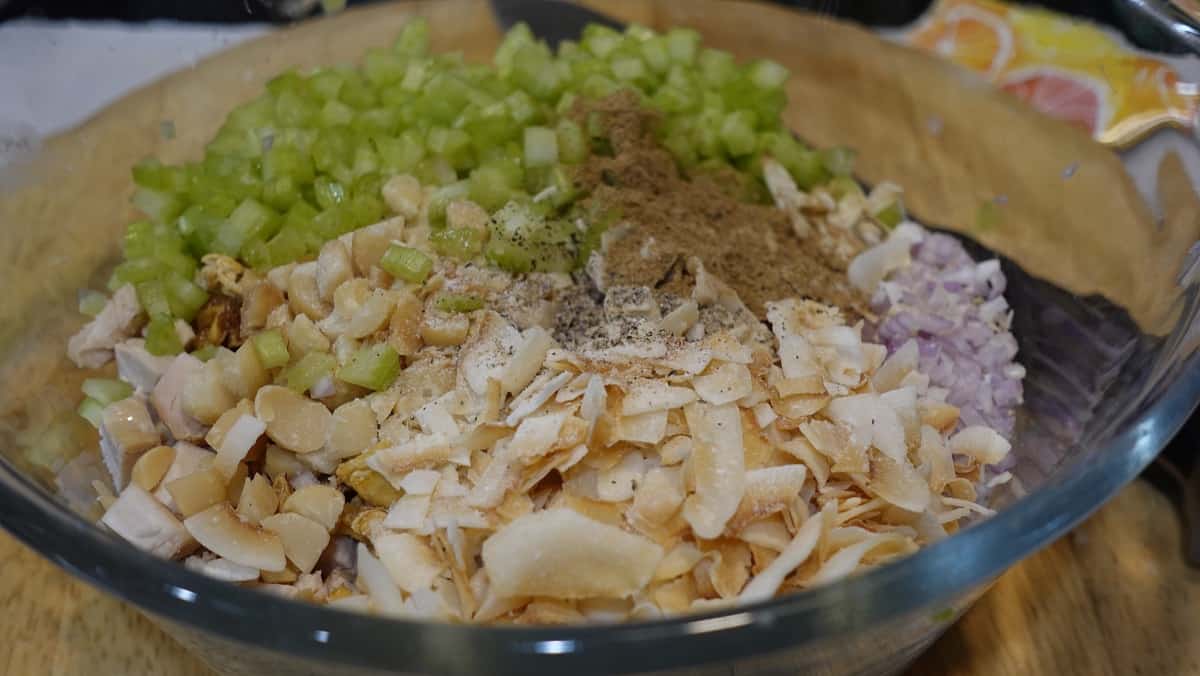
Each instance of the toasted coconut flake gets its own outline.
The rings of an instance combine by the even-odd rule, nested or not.
[[[665,555],[659,564],[653,576],[653,581],[666,581],[679,577],[691,571],[704,555],[692,542],[680,542]]]
[[[424,433],[443,437],[449,439],[459,437],[461,430],[450,411],[450,401],[455,398],[455,393],[451,391],[421,407],[414,413],[414,417],[420,425]]]
[[[433,470],[414,470],[405,476],[401,481],[399,487],[402,490],[408,495],[432,495],[441,477],[441,473]]]
[[[940,498],[944,505],[954,508],[964,508],[977,513],[983,516],[994,516],[996,511],[983,506],[975,502],[951,497],[944,497]]]
[[[692,452],[693,446],[693,441],[689,436],[679,435],[670,439],[661,446],[659,453],[660,462],[664,465],[676,465],[683,462],[689,458]]]
[[[916,388],[911,387],[900,387],[880,395],[880,401],[895,412],[903,430],[905,446],[914,448],[920,443],[920,430],[921,422],[918,412]]]
[[[423,526],[428,515],[432,499],[431,495],[407,495],[399,499],[389,508],[387,517],[382,523],[385,527],[397,530],[417,530]]]
[[[864,473],[869,471],[869,461],[864,444],[852,437],[848,429],[840,425],[820,420],[815,420],[801,425],[800,429],[805,438],[815,449],[833,462],[831,470],[835,472],[853,472]]]
[[[935,493],[941,493],[948,483],[955,478],[955,470],[950,451],[943,442],[941,435],[933,428],[926,425],[921,428],[921,442],[917,453],[922,463],[928,470],[928,485]]]
[[[185,529],[202,545],[219,556],[240,564],[272,572],[280,572],[287,566],[283,544],[279,536],[239,520],[229,505],[224,503],[215,505],[189,517],[184,522]]]
[[[791,542],[781,551],[779,556],[763,571],[748,583],[739,596],[739,601],[743,603],[752,603],[769,599],[777,593],[785,578],[800,566],[812,555],[821,536],[827,519],[832,517],[831,507],[827,506],[821,513],[809,518],[797,531]]]
[[[956,454],[968,456],[980,464],[987,465],[998,463],[1005,458],[1011,449],[1011,444],[993,429],[982,426],[971,426],[960,431],[951,438],[949,444],[952,451]]]
[[[330,486],[319,484],[301,487],[294,492],[283,501],[282,508],[283,512],[300,514],[324,526],[328,531],[332,531],[337,524],[345,507],[345,498],[340,491]]]
[[[610,442],[626,441],[634,443],[655,444],[661,441],[666,435],[668,416],[668,410],[659,410],[640,414],[621,417],[617,422],[610,438]]]
[[[108,507],[101,521],[114,532],[135,546],[156,556],[167,558],[175,558],[185,554],[195,547],[195,542],[190,534],[169,510],[151,496],[147,491],[136,484],[130,484]]]
[[[253,478],[247,481],[241,492],[237,505],[237,512],[239,517],[252,524],[259,524],[265,518],[275,513],[279,505],[278,497],[271,484],[263,474],[256,474]]]
[[[751,394],[753,388],[751,372],[744,364],[726,362],[706,374],[693,378],[692,383],[696,393],[706,402],[713,405],[721,405],[734,402]]]
[[[100,427],[102,459],[112,478],[114,487],[119,490],[129,483],[133,467],[142,454],[160,443],[160,437],[145,403],[137,398],[131,397],[111,404],[104,408]]]
[[[683,613],[689,611],[694,603],[698,598],[698,591],[692,576],[686,575],[656,587],[652,593],[655,604],[654,608],[660,615],[663,611],[670,613]]]
[[[782,552],[790,543],[792,536],[783,521],[778,517],[773,517],[750,523],[738,532],[737,537],[742,540],[752,545],[768,549],[775,552]]]
[[[222,558],[206,559],[199,556],[192,556],[184,561],[184,565],[191,570],[213,578],[227,582],[249,582],[258,580],[261,572],[256,568],[242,565]]]
[[[287,559],[302,573],[309,573],[316,564],[329,542],[330,537],[323,525],[313,520],[295,513],[284,513],[266,517],[261,521],[262,528],[279,536]]]
[[[432,548],[421,538],[409,533],[387,533],[379,536],[373,542],[376,553],[397,587],[410,594],[416,591],[429,588],[444,566]]]
[[[918,402],[919,415],[922,424],[931,426],[937,430],[944,432],[951,430],[959,421],[959,408],[944,402],[928,399],[923,399]]]
[[[677,467],[659,467],[648,470],[637,486],[632,505],[628,512],[631,522],[658,525],[665,523],[678,512],[686,496],[682,469]]]
[[[516,472],[514,466],[514,457],[507,442],[500,442],[492,452],[490,461],[471,490],[466,499],[467,504],[473,507],[484,508],[490,508],[495,507],[503,501],[505,493],[512,487],[516,480]]]
[[[534,326],[524,332],[520,346],[516,350],[500,378],[503,393],[507,395],[519,392],[527,387],[542,367],[543,362],[554,341],[545,329]]]
[[[511,427],[515,427],[526,417],[537,411],[554,396],[557,391],[571,380],[573,376],[569,371],[556,374],[545,372],[533,381],[512,404],[510,413],[504,422]]]
[[[911,512],[919,513],[925,511],[931,501],[931,494],[927,483],[905,457],[897,461],[879,452],[872,457],[869,485],[870,490],[891,504]]]
[[[894,460],[903,459],[907,452],[904,430],[899,417],[894,409],[884,404],[879,395],[872,393],[836,398],[828,404],[825,410],[830,419],[849,428],[852,439],[851,443],[856,446],[874,446]]]
[[[227,479],[233,476],[238,466],[246,457],[250,450],[258,441],[266,429],[264,423],[256,417],[246,414],[239,414],[224,436],[218,449],[217,454],[213,462],[213,467],[224,475]]]
[[[807,475],[807,468],[801,464],[795,464],[760,468],[746,472],[744,494],[736,513],[729,521],[728,528],[736,533],[748,524],[783,510],[799,495]]]
[[[381,449],[370,455],[365,462],[367,466],[384,476],[392,485],[398,487],[403,478],[413,469],[435,466],[447,462],[466,465],[469,459],[461,448],[457,448],[445,438],[438,435],[418,435],[407,441],[398,445]]]
[[[594,521],[569,509],[556,508],[530,514],[509,523],[484,542],[482,556],[493,590],[502,597],[537,595],[562,599],[575,599],[595,597],[628,597],[647,585],[663,556],[662,548],[646,539]]]
[[[620,410],[621,416],[632,416],[659,411],[665,411],[682,407],[696,400],[697,394],[692,389],[681,387],[673,387],[662,381],[649,379],[634,379],[625,389]]]
[[[705,538],[714,538],[720,535],[728,521],[738,509],[744,490],[744,452],[740,413],[735,405],[713,406],[701,404],[690,404],[684,409],[688,424],[692,431],[694,444],[690,462],[695,479],[695,492],[686,499],[682,514],[698,536]]]
[[[521,345],[522,339],[521,334],[498,314],[490,310],[484,310],[476,314],[465,342],[459,352],[458,363],[459,374],[476,395],[485,395],[489,380],[494,379],[502,382],[515,350]]]
[[[872,380],[875,390],[879,392],[887,392],[899,387],[904,378],[917,369],[919,355],[916,340],[911,338],[885,360],[875,373]]]
[[[597,476],[596,498],[603,502],[623,502],[633,498],[636,486],[642,479],[645,472],[645,460],[640,452],[630,452],[625,455],[618,464],[611,468],[599,472]]]
[[[356,555],[358,566],[358,587],[365,589],[375,611],[381,614],[400,617],[408,615],[401,592],[392,580],[387,570],[379,560],[373,556],[364,544],[359,542]]]
[[[518,427],[509,445],[509,451],[513,457],[524,463],[529,464],[550,452],[555,446],[565,422],[570,415],[570,409],[563,409],[525,418]]]
[[[710,554],[713,558],[713,563],[708,569],[710,584],[720,598],[727,599],[736,597],[750,578],[751,554],[748,545],[735,540],[722,540]]]
[[[916,548],[911,540],[901,535],[890,533],[878,533],[867,537],[861,541],[841,549],[828,559],[806,583],[806,586],[816,586],[826,584],[845,577],[858,570],[863,559],[874,550],[883,550],[887,553],[906,553]]]
[[[592,375],[586,386],[580,407],[580,416],[590,424],[594,424],[597,419],[604,413],[607,405],[607,395],[602,378],[598,375]]]

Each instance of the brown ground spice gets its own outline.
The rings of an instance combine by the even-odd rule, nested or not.
[[[588,194],[584,207],[617,210],[622,220],[633,226],[606,249],[605,269],[610,285],[643,285],[687,297],[694,285],[684,266],[690,256],[699,256],[708,270],[733,287],[753,313],[765,318],[765,302],[790,297],[810,298],[854,311],[866,307],[866,299],[847,282],[844,262],[816,237],[798,238],[793,232],[788,215],[772,206],[748,202],[740,197],[742,182],[732,171],[700,173],[691,177],[682,177],[672,155],[658,144],[652,132],[658,116],[640,106],[632,92],[620,92],[598,102],[577,105],[574,113],[584,126],[591,115],[598,115],[613,151],[611,156],[595,153],[577,170],[576,181]]]

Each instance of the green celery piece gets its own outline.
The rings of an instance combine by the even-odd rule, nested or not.
[[[558,162],[559,156],[558,142],[555,130],[546,127],[533,126],[524,128],[524,161],[526,167],[539,167],[552,166]]]
[[[484,236],[483,232],[469,228],[446,228],[435,232],[430,237],[430,243],[438,254],[464,261],[468,261],[479,255],[483,251]]]
[[[284,371],[283,378],[286,387],[301,393],[308,391],[322,378],[333,373],[337,366],[337,359],[328,353],[316,352],[309,352],[302,357]]]
[[[433,261],[429,256],[417,249],[396,244],[392,244],[380,260],[380,267],[393,276],[408,282],[418,284],[424,282],[432,271]]]
[[[104,406],[99,402],[90,398],[85,398],[81,403],[77,409],[77,413],[91,424],[94,428],[99,429],[102,423]]]
[[[400,358],[396,351],[384,342],[359,349],[350,358],[337,372],[337,377],[342,381],[376,391],[386,389],[395,379],[401,369]]]
[[[271,329],[256,334],[251,340],[261,363],[265,368],[270,369],[278,368],[287,364],[290,358],[286,342],[281,332],[277,329]]]
[[[86,397],[96,401],[103,406],[125,399],[133,394],[133,387],[124,381],[104,378],[92,378],[84,380],[81,388]]]
[[[183,351],[183,345],[175,329],[173,320],[167,315],[152,316],[146,331],[145,346],[148,352],[154,355],[161,356],[174,355]]]
[[[438,297],[435,301],[435,305],[436,309],[446,312],[457,313],[468,313],[482,308],[484,304],[483,300],[477,296],[461,294],[447,294]]]

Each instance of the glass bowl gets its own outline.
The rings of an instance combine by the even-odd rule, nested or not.
[[[64,357],[65,340],[83,323],[76,310],[77,289],[100,284],[118,258],[120,229],[131,219],[129,167],[151,151],[168,162],[195,156],[232,105],[249,97],[283,68],[356,60],[366,46],[386,43],[415,11],[430,17],[435,50],[460,49],[470,58],[486,58],[499,34],[485,2],[453,1],[378,6],[288,28],[210,59],[120,101],[81,127],[46,141],[40,152],[0,174],[0,289],[0,451],[0,524],[54,563],[137,606],[223,674],[511,673],[515,674],[720,673],[890,674],[900,671],[962,613],[1001,572],[1062,534],[1101,505],[1152,460],[1200,401],[1196,272],[1186,270],[1195,224],[1154,223],[1115,157],[1082,134],[994,94],[940,61],[879,41],[862,30],[759,5],[717,2],[598,3],[613,14],[659,27],[689,24],[713,44],[744,57],[770,56],[796,73],[788,119],[796,132],[820,145],[848,144],[860,150],[862,178],[955,189],[939,199],[934,189],[912,190],[914,214],[1001,255],[1028,380],[1015,445],[1018,490],[993,495],[999,514],[898,562],[808,592],[724,611],[625,625],[540,628],[474,627],[370,617],[301,604],[213,580],[144,553],[90,524],[52,494],[52,449],[96,443],[89,430],[70,425],[81,375]],[[904,153],[906,140],[929,133],[933,119],[940,137],[967,139],[983,149],[983,167]],[[1051,225],[978,227],[962,189],[1023,214],[1064,213]],[[1056,167],[1076,166],[1061,186],[1020,195],[994,191]],[[879,104],[908,100],[908,110],[880,117]],[[1002,149],[1016,145],[1031,154],[1005,158]],[[853,48],[866,45],[880,52],[867,61]],[[986,125],[959,110],[988,115]]]

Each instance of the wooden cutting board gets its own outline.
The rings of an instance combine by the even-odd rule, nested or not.
[[[996,230],[975,234],[1068,287],[1103,292],[1134,310],[1147,328],[1158,322],[1182,249],[1197,235],[1194,217],[1159,229],[1149,222],[1111,153],[984,90],[964,99],[935,85],[947,76],[944,64],[879,43],[862,31],[752,5],[735,9],[714,2],[607,1],[593,3],[623,18],[658,26],[682,23],[700,27],[721,46],[747,57],[793,49],[791,67],[823,63],[828,70],[809,70],[793,84],[794,105],[788,119],[801,133],[823,144],[850,143],[863,149],[862,170],[866,178],[904,177],[915,212],[933,223],[962,227],[972,224],[980,200],[1004,194],[1019,198]],[[13,196],[0,201],[0,223],[55,223],[55,228],[6,228],[0,235],[0,250],[13,253],[7,273],[1,269],[0,345],[26,331],[31,308],[63,303],[114,255],[118,232],[130,218],[128,167],[149,154],[171,162],[194,157],[231,106],[252,96],[269,76],[288,66],[309,66],[356,60],[366,46],[387,44],[410,12],[408,6],[383,6],[284,31],[232,50],[131,95],[80,128],[47,142],[47,152]],[[1177,521],[1165,500],[1142,484],[1135,484],[1071,536],[1014,569],[914,667],[913,674],[1200,674],[1200,634],[1195,628],[1200,599],[1200,579],[1180,562]],[[129,607],[70,578],[6,536],[0,535],[0,636],[0,672],[11,674],[205,674],[207,669]],[[448,0],[418,7],[435,25],[433,48],[464,47],[468,58],[482,58],[492,50],[498,29],[481,0]],[[62,353],[56,335],[73,327],[56,326],[40,335],[40,358],[0,366],[6,384],[43,392]],[[985,144],[964,133],[980,113],[1015,130],[1007,147]],[[897,121],[925,120],[935,113],[949,135],[938,141],[898,133]],[[47,249],[55,251],[56,279],[24,285],[16,272],[36,263]],[[1029,225],[1052,218],[1058,230],[1040,249]],[[1062,183],[1060,163],[1085,167],[1072,182]],[[177,132],[169,139],[160,132],[167,120]],[[892,87],[887,76],[903,77],[904,88]]]
[[[1194,676],[1200,673],[1200,572],[1186,568],[1182,560],[1179,521],[1167,500],[1140,479],[1068,536],[1007,572],[996,585],[911,668],[907,676],[1127,676],[1131,675]],[[0,673],[13,675],[90,676],[104,675],[141,676],[213,676],[207,667],[128,605],[79,582],[0,531],[0,642]]]

